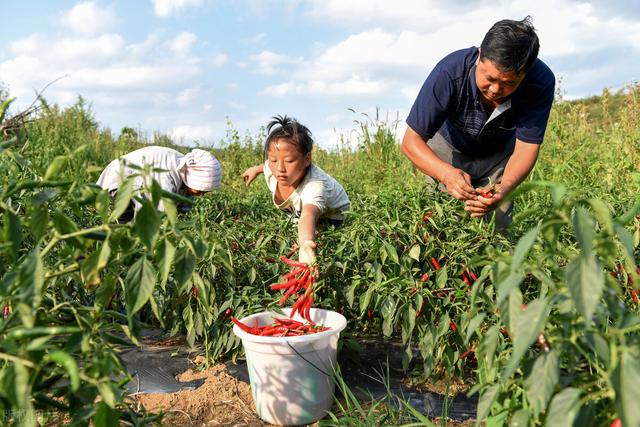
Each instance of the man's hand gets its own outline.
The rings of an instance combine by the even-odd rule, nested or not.
[[[495,191],[493,191],[489,188],[481,188],[477,189],[479,194],[472,199],[465,200],[465,211],[469,211],[471,213],[471,217],[481,217],[493,211],[502,201],[508,195],[508,190],[499,184],[495,186]]]
[[[476,198],[476,191],[471,184],[471,178],[469,174],[461,170],[454,167],[450,167],[441,175],[441,181],[446,187],[448,193],[453,197],[459,200],[467,201]]]
[[[247,169],[242,175],[242,177],[247,187],[248,186],[249,186],[262,171],[261,165],[259,166],[254,166]]]

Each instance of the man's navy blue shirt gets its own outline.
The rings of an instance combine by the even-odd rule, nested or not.
[[[552,103],[554,98],[555,78],[551,70],[538,58],[515,91],[489,117],[486,113],[475,78],[476,61],[478,57],[478,48],[472,47],[451,53],[440,61],[428,76],[419,93],[407,119],[408,126],[426,140],[430,139],[438,132],[451,144],[460,151],[466,154],[484,157],[502,150],[512,152],[516,138],[527,143],[542,143]]]

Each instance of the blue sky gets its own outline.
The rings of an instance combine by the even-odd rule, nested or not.
[[[69,106],[80,94],[91,103],[98,122],[117,133],[125,125],[147,133],[162,132],[185,144],[218,145],[225,134],[228,118],[241,133],[257,134],[275,113],[294,116],[311,129],[319,145],[326,147],[335,146],[340,136],[355,137],[353,120],[375,115],[377,106],[385,117],[400,118],[399,135],[404,131],[403,122],[424,79],[440,58],[454,50],[479,44],[490,25],[503,18],[519,19],[531,14],[541,40],[540,56],[558,76],[564,97],[575,98],[598,94],[606,87],[616,89],[640,80],[640,9],[633,0],[613,2],[560,0],[516,1],[340,0],[239,0],[33,1],[3,3],[4,22],[0,38],[0,80],[17,99],[14,111],[31,103],[35,92],[56,78],[63,77],[44,91],[46,100]]]

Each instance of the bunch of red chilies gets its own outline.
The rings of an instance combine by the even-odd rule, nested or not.
[[[254,335],[279,337],[298,336],[318,333],[329,329],[328,327],[322,326],[316,326],[310,323],[304,324],[303,323],[292,319],[284,318],[274,318],[272,324],[259,326],[257,319],[253,327],[247,325],[232,317],[232,321],[244,331]]]
[[[330,328],[322,326],[316,327],[310,316],[310,309],[314,301],[313,296],[313,284],[316,280],[317,276],[317,265],[310,265],[292,260],[282,255],[280,259],[286,264],[292,267],[292,271],[282,276],[285,280],[284,282],[271,285],[270,287],[272,291],[285,290],[285,293],[279,301],[279,306],[283,306],[292,295],[297,296],[303,288],[304,292],[293,305],[289,318],[274,318],[274,323],[270,325],[260,326],[256,323],[253,327],[247,325],[232,317],[232,321],[240,327],[244,331],[255,335],[268,336],[292,336],[303,335],[320,332]],[[301,323],[292,319],[296,312],[309,323],[306,324]]]

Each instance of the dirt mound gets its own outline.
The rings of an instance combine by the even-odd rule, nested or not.
[[[178,380],[183,382],[198,379],[205,379],[204,384],[194,390],[184,390],[168,394],[138,394],[133,396],[140,405],[153,412],[164,412],[163,425],[180,426],[233,426],[237,425],[248,426],[261,426],[266,425],[256,416],[249,384],[232,376],[228,365],[216,365],[205,370],[191,369],[177,376]]]

